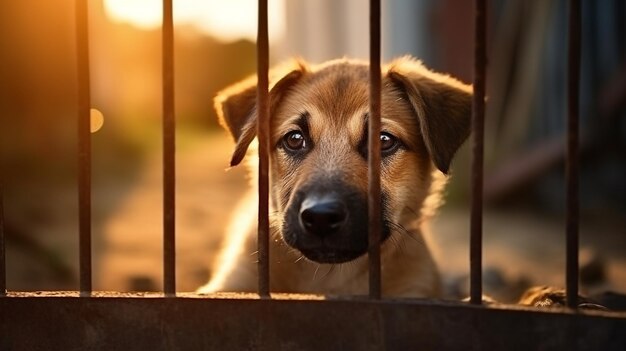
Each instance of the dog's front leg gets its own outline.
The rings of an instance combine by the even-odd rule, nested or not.
[[[257,202],[255,193],[251,191],[240,203],[235,212],[236,216],[232,221],[225,237],[226,240],[217,259],[212,266],[212,274],[209,282],[198,289],[197,293],[232,292],[255,292],[257,288],[257,260],[256,221],[256,206]]]

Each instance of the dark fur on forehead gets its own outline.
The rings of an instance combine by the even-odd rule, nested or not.
[[[358,108],[362,106],[367,106],[369,74],[367,65],[361,62],[343,59],[328,62],[320,66],[311,74],[301,81],[303,85],[308,85],[311,93],[312,101],[320,111],[332,120],[342,119],[347,117]]]

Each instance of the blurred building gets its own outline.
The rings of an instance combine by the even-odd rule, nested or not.
[[[489,43],[487,127],[487,200],[496,202],[531,203],[545,210],[561,212],[564,196],[563,166],[566,107],[567,2],[563,0],[529,1],[521,0],[509,1],[495,0],[489,2]],[[580,105],[582,138],[581,151],[582,161],[581,188],[583,209],[618,208],[626,211],[626,152],[626,123],[623,117],[626,106],[626,58],[624,54],[626,43],[626,6],[622,0],[610,0],[599,2],[584,2]],[[382,2],[382,43],[384,60],[407,54],[416,56],[433,69],[450,74],[471,83],[473,64],[473,2],[462,0],[387,0]],[[282,56],[298,55],[315,63],[343,56],[368,59],[368,2],[363,0],[289,0],[287,4],[287,24],[286,39],[279,51]],[[458,173],[453,188],[465,195],[468,191],[464,176],[467,172],[467,155],[462,152],[456,166]]]

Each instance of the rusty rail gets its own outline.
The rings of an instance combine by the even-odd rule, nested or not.
[[[258,186],[259,190],[258,219],[258,292],[260,296],[269,297],[270,288],[269,283],[269,169],[269,112],[268,93],[269,85],[268,81],[269,57],[268,20],[267,0],[258,0],[258,7],[257,60],[257,75],[258,79],[257,92],[257,104],[258,112],[257,125],[259,149],[259,163]]]
[[[277,350],[283,349],[306,350],[528,350],[562,350],[572,339],[578,350],[623,350],[626,343],[626,314],[596,311],[540,310],[512,306],[500,307],[479,307],[467,304],[414,300],[392,301],[386,300],[348,299],[320,301],[291,299],[279,296],[272,299],[234,298],[194,298],[190,296],[171,298],[141,294],[94,293],[98,297],[80,298],[66,295],[62,297],[11,293],[12,297],[0,298],[0,335],[11,335],[0,339],[0,350],[108,350],[122,348],[133,350]],[[572,326],[577,326],[581,333],[572,333]]]
[[[381,299],[381,269],[380,246],[382,221],[381,216],[381,183],[380,178],[381,156],[380,144],[381,122],[381,86],[380,19],[381,15],[380,8],[380,0],[370,0],[370,87],[368,129],[368,205],[369,231],[369,245],[368,249],[369,265],[369,296],[373,299]]]
[[[6,293],[6,253],[5,228],[4,205],[4,200],[2,176],[2,168],[0,164],[0,296],[4,296]]]
[[[89,35],[88,6],[88,0],[76,0],[77,65],[78,89],[78,181],[79,223],[79,274],[81,294],[87,296],[91,294],[92,288],[91,239],[91,146],[90,113],[91,102],[90,93]]]
[[[163,80],[163,171],[163,256],[164,292],[169,295],[176,295],[176,279],[175,262],[176,258],[175,243],[175,121],[174,94],[174,60],[173,13],[172,0],[163,0],[162,48]]]
[[[484,126],[485,104],[486,40],[486,0],[476,0],[475,20],[474,75],[472,115],[472,156],[472,171],[471,180],[472,184],[471,197],[470,242],[470,303],[477,304],[482,304],[482,225],[483,203]]]
[[[578,304],[578,282],[579,268],[578,264],[579,238],[579,192],[578,188],[579,184],[578,174],[579,170],[578,154],[579,134],[579,90],[581,42],[580,44],[581,7],[580,0],[570,0],[569,5],[568,67],[567,102],[568,109],[567,130],[567,154],[565,166],[566,180],[566,282],[567,304],[569,308],[576,308]]]

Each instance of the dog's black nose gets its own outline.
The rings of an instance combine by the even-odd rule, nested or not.
[[[348,214],[345,204],[338,199],[330,198],[324,198],[320,199],[305,199],[301,205],[300,214],[300,221],[303,229],[312,234],[319,236],[325,236],[337,232],[343,226],[347,219]]]

